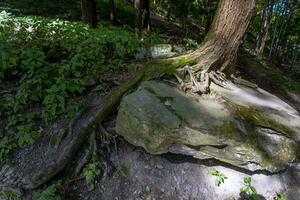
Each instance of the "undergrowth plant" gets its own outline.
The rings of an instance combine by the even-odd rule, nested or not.
[[[91,89],[88,83],[92,81],[96,83],[100,83],[101,76],[108,71],[115,71],[124,69],[126,65],[114,62],[133,58],[142,41],[128,28],[102,24],[95,29],[91,29],[86,25],[80,22],[72,22],[55,19],[28,16],[24,17],[16,17],[2,10],[0,14],[0,123],[0,161],[2,161],[8,152],[25,144],[33,143],[38,136],[39,127],[49,124],[62,115],[69,117],[71,112],[69,108],[71,103],[74,110],[79,110],[74,105],[73,99]],[[144,36],[144,43],[155,43],[159,39],[154,35]]]
[[[20,195],[13,191],[4,189],[2,190],[0,190],[0,199],[7,200],[20,200],[22,199]]]
[[[59,192],[62,186],[61,180],[43,189],[38,190],[38,191],[33,193],[33,200],[60,200],[62,199],[60,194]]]
[[[101,174],[101,172],[97,165],[95,163],[91,163],[87,165],[83,170],[83,174],[85,178],[87,184],[88,183],[92,183],[95,178]]]
[[[260,198],[255,187],[252,184],[252,178],[250,177],[245,177],[244,176],[243,181],[244,186],[241,188],[240,189],[241,192],[247,195],[247,199],[249,198],[253,200],[259,200]],[[214,176],[215,176],[215,186],[217,186],[219,187],[227,178],[224,174],[219,171],[215,169],[211,169],[207,172],[210,174]],[[272,199],[277,200],[286,200],[286,194],[283,192],[279,192],[281,193],[276,193],[276,196]],[[232,199],[235,199],[233,196]]]
[[[255,187],[252,184],[252,178],[250,177],[244,177],[243,179],[244,187],[241,188],[240,191],[243,192],[252,199],[254,200],[258,200],[260,199],[257,192]]]
[[[198,44],[197,41],[196,41],[192,39],[188,38],[186,39],[185,40],[185,44],[186,48],[190,49],[195,48],[199,45]]]
[[[286,194],[283,192],[279,193],[278,192],[274,198],[274,200],[287,200]]]
[[[211,169],[207,171],[209,172],[208,173],[214,176],[215,176],[215,185],[219,187],[219,186],[226,181],[224,180],[228,178],[223,173],[216,169]]]

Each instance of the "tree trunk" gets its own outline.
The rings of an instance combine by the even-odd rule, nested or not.
[[[266,42],[268,34],[270,18],[270,12],[271,8],[269,8],[270,6],[270,2],[271,1],[267,0],[262,15],[261,24],[260,28],[261,28],[257,38],[256,49],[256,53],[257,57],[262,58],[264,49]],[[272,3],[271,4],[272,6]]]
[[[172,5],[172,1],[169,1],[167,9],[167,13],[166,16],[167,22],[170,22],[171,14]]]
[[[288,53],[287,54],[288,48],[288,40],[290,28],[294,26],[295,22],[294,21],[295,10],[297,6],[297,1],[292,1],[294,2],[288,2],[289,4],[289,12],[287,22],[285,22],[285,26],[286,25],[284,29],[283,35],[280,39],[280,49],[278,56],[281,65],[282,62],[286,62],[287,58],[286,56]]]
[[[191,57],[196,59],[197,63],[194,68],[195,73],[203,70],[208,72],[213,70],[217,70],[221,71],[225,73],[231,71],[233,65],[236,59],[237,52],[240,45],[245,32],[249,24],[251,18],[252,12],[255,6],[255,0],[220,0],[216,13],[209,31],[205,38],[203,43],[199,47],[198,49],[191,54]]]
[[[279,43],[282,38],[282,33],[285,29],[286,30],[288,24],[290,19],[288,17],[288,21],[286,21],[284,17],[281,17],[281,21],[280,28],[278,34],[277,39],[274,46],[274,55],[277,55],[278,51]],[[282,14],[283,16],[287,11],[288,7],[287,4],[285,4]]]
[[[140,31],[144,31],[149,32],[150,30],[150,4],[149,0],[134,0],[134,6],[136,10],[136,17],[135,21],[136,25],[136,29]]]
[[[81,0],[81,4],[82,18],[84,22],[88,24],[92,27],[96,27],[97,23],[97,19],[96,4],[95,0]]]
[[[293,55],[291,65],[292,69],[293,68],[295,67],[298,55],[299,52],[298,51],[296,45],[295,46],[295,50],[293,51]]]
[[[278,24],[280,23],[281,17],[280,17],[284,12],[286,6],[285,1],[286,0],[282,0],[277,6],[278,7],[277,12],[280,14],[277,14],[276,18],[275,25],[273,33],[272,40],[270,46],[269,57],[268,55],[269,59],[271,59],[271,58],[274,53],[275,44],[278,30]]]
[[[116,14],[116,10],[114,0],[109,0],[110,14],[110,21],[114,24],[118,23],[117,22]]]

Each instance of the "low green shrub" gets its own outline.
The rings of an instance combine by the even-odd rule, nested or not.
[[[91,183],[95,178],[101,174],[101,171],[100,170],[95,163],[91,163],[89,164],[83,169],[83,173],[86,181],[86,183]]]
[[[23,199],[21,197],[21,195],[20,195],[15,192],[10,190],[3,189],[1,190],[0,191],[0,199],[7,200],[19,200]]]
[[[283,192],[279,193],[278,192],[274,198],[274,200],[287,200],[286,194]]]
[[[91,89],[87,83],[92,80],[98,84],[102,75],[109,71],[116,71],[125,66],[124,64],[115,65],[115,60],[122,61],[133,58],[140,44],[140,40],[136,36],[129,28],[120,27],[116,27],[109,25],[101,24],[95,29],[91,29],[85,24],[78,22],[72,22],[55,19],[51,19],[40,17],[16,17],[2,10],[0,17],[0,124],[5,124],[0,135],[0,161],[9,150],[22,145],[33,142],[36,137],[41,124],[49,124],[60,115],[67,115],[68,106],[71,100],[75,97],[84,93]],[[11,128],[18,134],[9,135],[8,133]],[[9,136],[10,143],[4,143],[4,138]],[[151,42],[156,38],[152,36],[154,39],[148,38],[147,42]],[[15,142],[10,140],[15,137]],[[37,107],[42,108],[37,110]]]
[[[215,186],[219,186],[218,187],[223,183],[225,182],[225,178],[226,180],[227,178],[224,173],[223,173],[216,169],[212,169],[208,170],[208,173],[214,176],[215,176]]]
[[[249,197],[254,200],[258,200],[260,199],[256,189],[252,184],[252,178],[250,177],[244,177],[243,181],[244,185],[245,186],[241,188],[240,191],[243,192]]]
[[[37,191],[33,193],[33,200],[60,200],[62,199],[60,194],[59,192],[62,186],[61,180],[43,189]]]

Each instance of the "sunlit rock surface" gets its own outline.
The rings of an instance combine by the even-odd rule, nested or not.
[[[161,154],[169,152],[191,156],[200,159],[207,159],[214,158],[228,164],[253,171],[260,170],[266,170],[270,172],[276,172],[284,169],[299,158],[300,118],[297,111],[276,97],[260,89],[237,86],[229,82],[226,88],[222,88],[215,85],[211,87],[216,95],[197,97],[188,96],[177,89],[161,82],[149,81],[142,84],[137,91],[125,97],[121,103],[117,118],[116,127],[117,132],[134,145],[143,147],[148,152],[154,154]]]

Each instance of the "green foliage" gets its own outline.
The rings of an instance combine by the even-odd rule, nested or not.
[[[66,18],[69,17],[79,17],[80,15],[80,1],[68,0],[41,0],[37,1],[29,0],[21,0],[23,1],[15,0],[2,0],[0,3],[0,8],[5,8],[3,9],[12,11],[17,14],[29,15],[33,15],[52,16],[54,15]]]
[[[185,39],[185,44],[186,48],[192,49],[190,48],[196,48],[198,45],[197,41],[196,41],[192,39],[188,38],[189,39]]]
[[[33,122],[34,116],[29,114],[16,114],[18,115],[13,115],[8,118],[9,122],[7,125],[0,128],[0,161],[4,163],[5,162],[7,161],[7,155],[10,151],[14,149],[22,146],[26,144],[31,144],[35,141],[38,136],[37,128],[34,126]],[[8,126],[9,128],[10,126],[14,126],[14,130],[15,134],[9,134]]]
[[[0,190],[0,198],[3,200],[20,200],[22,199],[20,195],[13,191],[9,190]]]
[[[73,102],[72,108],[74,104],[73,98],[86,92],[90,89],[87,83],[91,80],[95,80],[98,84],[102,74],[112,70],[118,70],[126,66],[119,61],[129,58],[132,58],[140,44],[138,39],[133,32],[126,28],[106,25],[100,25],[95,29],[91,29],[86,25],[82,23],[72,22],[55,19],[50,19],[39,17],[16,17],[2,10],[0,17],[0,119],[5,119],[5,126],[3,130],[4,134],[0,135],[0,161],[11,150],[24,144],[33,143],[37,136],[37,131],[41,123],[48,124],[54,120],[60,115],[66,115],[71,118],[70,113],[74,113],[69,108],[70,103]],[[9,141],[3,142],[4,136],[11,139]],[[149,37],[147,42],[151,42],[155,41]],[[120,62],[118,64],[111,62],[116,60]],[[9,132],[14,132],[18,134],[9,134]],[[34,108],[42,108],[37,110]]]
[[[59,181],[51,185],[44,189],[38,191],[33,194],[33,200],[60,200],[62,199],[59,193],[61,186],[62,188],[62,183]]]
[[[95,178],[101,174],[101,171],[100,170],[95,163],[90,163],[92,164],[88,164],[83,170],[83,173],[86,181],[87,183],[91,183]]]
[[[286,195],[284,192],[282,192],[278,194],[274,197],[274,200],[287,200]]]
[[[263,23],[262,22],[263,10],[267,8],[269,14],[267,22],[268,24],[268,29],[266,37],[266,45],[264,53],[267,58],[271,61],[277,60],[283,63],[288,64],[293,66],[295,71],[299,71],[299,60],[296,64],[294,59],[299,53],[299,44],[300,40],[299,35],[300,20],[300,15],[299,2],[297,5],[297,1],[277,0],[271,1],[267,1],[257,1],[254,14],[251,21],[250,25],[247,31],[246,46],[254,50],[256,46],[256,37],[260,34]],[[273,50],[270,52],[271,48]]]
[[[215,176],[215,185],[219,187],[223,182],[224,184],[225,179],[226,179],[228,178],[224,175],[226,174],[221,173],[219,170],[215,169],[211,169],[207,171],[209,172],[208,173],[214,176]]]
[[[40,103],[43,107],[43,116],[46,122],[51,121],[56,115],[58,110],[64,110],[67,99],[76,94],[82,93],[85,88],[85,83],[88,79],[97,78],[110,68],[105,64],[105,56],[115,58],[133,55],[139,44],[135,36],[131,33],[121,28],[106,26],[101,26],[97,29],[93,30],[88,29],[84,24],[57,20],[49,20],[41,18],[31,17],[25,17],[23,18],[10,18],[4,26],[7,28],[0,39],[3,41],[2,51],[2,61],[0,73],[2,77],[0,81],[4,81],[14,76],[19,79],[16,85],[18,88],[16,92],[6,91],[4,95],[1,95],[1,99],[6,106],[0,109],[0,115],[9,115],[20,110],[29,103]],[[18,31],[15,31],[11,24],[18,24]]]
[[[151,45],[165,43],[165,41],[161,38],[160,37],[158,34],[154,32],[149,32],[151,33],[145,34],[142,35],[142,39],[145,44]]]
[[[243,192],[254,200],[258,200],[260,199],[257,192],[255,187],[251,185],[253,184],[251,183],[252,181],[251,177],[244,177],[243,181],[244,185],[245,186],[241,188],[240,191]]]

